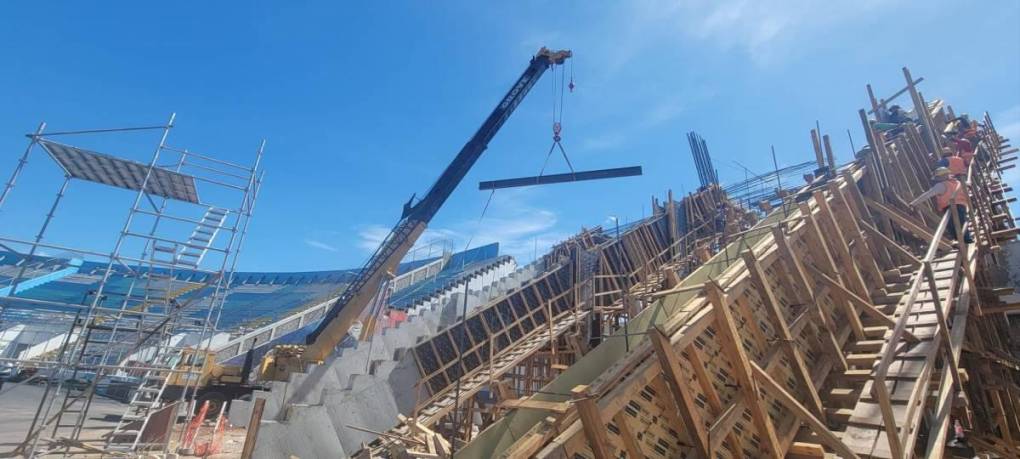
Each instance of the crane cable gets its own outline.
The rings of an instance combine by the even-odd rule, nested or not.
[[[539,173],[537,177],[542,177],[552,155],[554,151],[558,148],[572,175],[576,173],[568,156],[561,142],[562,122],[565,98],[565,91],[568,87],[566,80],[566,71],[561,69],[561,76],[558,86],[555,78],[550,78],[552,91],[552,120],[553,142],[548,151]],[[575,87],[573,73],[573,61],[571,61],[571,75],[568,89],[572,92]],[[550,71],[555,72],[555,66]],[[559,99],[559,103],[557,105],[557,95]]]

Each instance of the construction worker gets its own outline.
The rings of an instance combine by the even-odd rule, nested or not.
[[[942,159],[937,164],[938,167],[943,167],[949,169],[950,173],[961,180],[966,177],[966,169],[967,165],[963,158],[957,155],[953,148],[947,147],[942,148]]]
[[[885,120],[886,122],[891,123],[900,124],[913,121],[902,109],[899,105],[892,105],[889,109],[886,115]]]
[[[923,193],[909,204],[914,207],[932,197],[936,197],[936,208],[942,215],[951,210],[956,212],[960,226],[964,226],[967,220],[969,204],[969,198],[961,182],[954,177],[947,167],[938,167],[934,173],[935,184],[928,190]],[[957,237],[956,227],[951,219],[946,231],[946,236],[955,241]],[[967,244],[973,243],[973,237],[968,229],[964,234],[964,239]]]
[[[965,164],[969,165],[975,155],[975,145],[969,140],[963,137],[959,137],[954,140],[956,152],[959,157],[964,160]]]

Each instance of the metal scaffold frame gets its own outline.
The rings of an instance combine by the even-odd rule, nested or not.
[[[175,120],[173,113],[163,125],[44,133],[45,123],[28,136],[29,143],[0,196],[0,207],[9,199],[33,151],[41,149],[63,170],[63,181],[35,237],[30,240],[0,235],[0,248],[18,258],[21,267],[0,298],[0,327],[15,321],[47,322],[52,327],[68,327],[50,341],[59,341],[58,348],[2,359],[5,364],[38,371],[31,379],[45,383],[33,420],[22,443],[11,452],[31,457],[56,454],[150,451],[166,451],[177,414],[197,388],[211,347],[219,318],[251,220],[264,175],[261,163],[265,142],[261,141],[249,166],[170,146],[167,142]],[[111,251],[74,248],[45,241],[73,179],[133,191],[134,198]],[[45,252],[59,252],[90,268],[80,268],[75,275],[94,282],[79,302],[43,300],[20,294],[30,290],[30,266]],[[87,134],[104,142],[123,140],[114,135],[137,131],[160,132],[159,142],[146,163],[118,157],[55,141],[57,136],[78,138]],[[89,425],[89,410],[96,395],[127,399],[125,414],[105,435],[95,436],[97,427]],[[182,388],[179,394],[166,392],[171,379]]]

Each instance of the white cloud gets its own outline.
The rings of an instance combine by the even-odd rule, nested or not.
[[[721,49],[737,49],[746,53],[755,64],[767,65],[831,31],[841,25],[854,23],[881,8],[888,9],[890,3],[876,0],[841,0],[820,2],[813,0],[652,0],[626,3],[626,9],[619,15],[629,20],[623,39],[614,46],[614,66],[622,66],[635,54],[635,50],[663,40],[691,38]]]
[[[657,104],[651,107],[644,116],[640,123],[642,128],[649,128],[657,126],[672,120],[684,112],[686,105],[680,98],[672,98],[659,101]]]
[[[391,230],[387,227],[376,224],[367,225],[358,230],[358,238],[357,247],[369,253],[373,252],[379,247]]]
[[[455,252],[496,242],[500,244],[501,253],[511,255],[520,260],[531,260],[536,250],[540,256],[552,245],[569,237],[570,233],[556,228],[559,221],[555,212],[534,206],[530,202],[531,191],[527,189],[502,190],[494,195],[486,214],[482,219],[466,219],[455,222],[449,227],[434,227],[426,230],[413,250],[414,258],[427,257],[429,250],[436,250],[437,245]],[[389,228],[376,224],[362,227],[358,232],[357,246],[369,254],[375,250],[389,232]]]
[[[308,246],[319,249],[331,252],[338,252],[339,249],[331,245],[317,240],[311,239],[305,239],[304,241]]]

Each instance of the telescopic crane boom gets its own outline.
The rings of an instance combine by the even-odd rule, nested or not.
[[[573,54],[568,50],[552,51],[543,47],[531,60],[524,72],[476,132],[468,141],[423,198],[414,204],[414,196],[405,204],[400,220],[371,257],[355,279],[330,308],[317,328],[307,336],[302,358],[306,362],[323,361],[344,338],[355,320],[362,314],[388,273],[392,273],[423,232],[427,225],[463,179],[487,147],[491,140],[548,67],[561,64]]]

